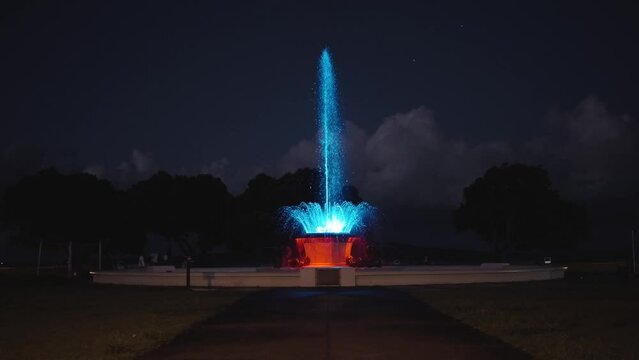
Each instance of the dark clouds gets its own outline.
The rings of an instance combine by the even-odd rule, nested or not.
[[[462,189],[483,173],[488,167],[505,162],[520,162],[543,165],[548,169],[555,185],[564,194],[574,199],[587,201],[621,196],[637,192],[636,185],[639,181],[639,128],[636,120],[627,115],[611,113],[597,96],[588,96],[569,110],[553,110],[548,116],[545,134],[522,142],[498,141],[472,143],[466,136],[454,137],[443,131],[432,111],[423,106],[384,118],[373,131],[366,131],[353,122],[346,122],[344,134],[345,162],[348,181],[357,187],[367,200],[385,206],[413,206],[429,208],[444,208],[453,206],[461,200]],[[42,148],[35,146],[22,146],[3,150],[0,159],[1,176],[0,185],[4,188],[22,177],[49,166],[56,166],[64,171],[84,171],[109,180],[119,187],[124,188],[149,177],[162,168],[161,161],[148,152],[133,149],[128,158],[111,165],[97,163],[81,166],[70,164],[77,162],[73,156],[65,153],[46,157]],[[271,165],[251,166],[232,161],[225,157],[206,162],[198,168],[184,168],[173,172],[189,175],[204,173],[222,178],[233,193],[241,193],[250,179],[262,171],[276,176],[304,167],[316,167],[319,162],[315,137],[309,137],[292,146],[281,158]]]
[[[45,160],[44,154],[41,148],[36,146],[24,146],[13,147],[0,151],[0,190],[7,186],[12,184],[25,175],[31,174],[41,169]]]
[[[76,152],[69,148],[65,147],[44,147],[40,145],[30,144],[1,146],[5,144],[0,144],[0,188],[0,192],[8,186],[12,185],[24,176],[31,175],[43,169],[50,167],[54,167],[64,172],[76,172],[81,170],[80,164]]]
[[[577,198],[616,196],[635,191],[639,176],[639,133],[636,120],[627,115],[618,115],[610,113],[603,102],[594,96],[589,96],[578,104],[573,110],[563,113],[553,113],[550,117],[548,134],[533,140],[525,146],[531,157],[547,165],[556,176],[556,181],[563,191]]]
[[[549,169],[553,180],[563,193],[575,198],[612,196],[617,193],[630,191],[639,178],[636,166],[639,162],[637,123],[628,116],[611,114],[599,99],[591,95],[579,103],[572,111],[551,113],[546,134],[523,143],[496,141],[472,144],[466,139],[453,137],[440,130],[432,111],[421,107],[385,118],[373,132],[368,133],[353,123],[347,122],[344,139],[350,179],[366,199],[380,204],[405,206],[409,204],[432,208],[455,206],[461,199],[462,189],[491,166],[506,162],[523,162],[543,165]],[[292,147],[283,157],[277,166],[279,173],[306,166],[315,166],[317,159],[316,147],[314,139],[305,139]]]
[[[122,161],[112,168],[101,164],[92,164],[84,168],[82,171],[92,174],[100,178],[105,178],[113,182],[116,187],[127,187],[135,182],[146,179],[159,170],[159,168],[151,155],[135,148],[131,153],[129,159]]]
[[[216,177],[223,178],[228,178],[227,170],[229,165],[229,160],[225,157],[211,162],[203,166],[201,170],[201,174],[209,174]]]
[[[382,199],[384,190],[409,185],[421,203],[449,203],[458,196],[458,187],[491,162],[500,160],[505,145],[509,155],[560,164],[553,171],[572,172],[568,177],[590,182],[592,189],[602,186],[593,176],[612,165],[604,163],[594,172],[578,173],[561,165],[561,158],[575,159],[575,154],[558,155],[547,150],[555,138],[537,141],[537,153],[518,145],[540,137],[544,113],[553,105],[568,110],[591,92],[600,94],[611,108],[638,115],[639,48],[635,45],[639,29],[635,4],[614,2],[583,3],[578,7],[562,2],[499,3],[414,1],[386,3],[366,2],[192,2],[185,4],[170,2],[5,2],[1,2],[0,63],[0,149],[31,144],[39,146],[45,158],[32,169],[56,164],[68,171],[90,170],[126,184],[148,173],[131,155],[135,148],[154,161],[152,167],[186,175],[203,171],[221,176],[234,192],[242,192],[247,180],[263,169],[275,173],[277,159],[302,138],[313,139],[317,58],[325,45],[334,53],[344,118],[354,120],[350,127],[352,181]],[[312,144],[302,143],[282,163],[315,165],[303,155],[314,152]],[[383,120],[385,116],[414,109],[422,103],[435,112],[435,117],[415,111],[412,119]],[[0,173],[24,173],[20,171],[0,169]],[[406,184],[404,177],[415,177],[414,183]]]

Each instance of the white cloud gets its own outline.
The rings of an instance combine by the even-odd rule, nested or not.
[[[410,111],[387,117],[371,135],[348,121],[345,127],[344,147],[346,151],[347,167],[347,177],[357,186],[364,197],[372,202],[396,203],[400,204],[408,202],[429,206],[451,205],[459,201],[461,194],[460,189],[495,161],[503,161],[509,158],[510,151],[507,145],[500,143],[489,143],[471,147],[464,142],[446,137],[438,130],[431,111],[421,107]],[[289,150],[280,163],[281,171],[290,171],[303,166],[315,166],[317,157],[315,141],[305,139]]]
[[[226,176],[227,170],[229,163],[228,158],[224,157],[220,159],[209,163],[202,167],[200,173],[205,174],[210,174],[210,175],[224,179]]]
[[[435,207],[456,205],[461,199],[463,188],[485,172],[489,167],[507,162],[521,162],[533,165],[541,164],[549,170],[552,179],[562,192],[572,197],[605,196],[632,190],[639,179],[639,133],[637,123],[626,115],[612,115],[596,97],[592,96],[583,100],[571,111],[550,115],[550,124],[546,135],[516,146],[501,141],[487,142],[471,145],[465,140],[450,137],[440,131],[431,111],[423,107],[389,116],[370,134],[349,121],[345,125],[344,147],[346,152],[347,176],[368,201],[392,205],[413,205]],[[293,146],[278,163],[279,174],[302,167],[314,167],[317,163],[316,140],[306,139]]]
[[[132,153],[130,161],[136,173],[149,173],[155,170],[155,166],[152,158],[148,155],[136,149],[134,149]]]
[[[105,170],[104,166],[98,164],[94,164],[86,167],[83,171],[85,173],[93,175],[99,178],[103,178],[105,174]]]
[[[639,130],[637,122],[628,115],[612,115],[600,100],[594,96],[589,96],[578,104],[575,109],[564,113],[556,113],[551,116],[548,134],[527,143],[526,148],[532,157],[538,159],[551,170],[556,177],[558,185],[567,193],[576,197],[599,196],[609,196],[626,192],[635,188],[639,175],[637,167],[639,163]]]
[[[159,171],[152,156],[137,149],[133,149],[129,159],[121,162],[116,166],[112,168],[99,164],[93,164],[85,167],[83,171],[87,173],[92,174],[100,178],[105,178],[110,180],[117,186],[126,187],[138,181],[148,178],[154,173]]]
[[[454,206],[461,200],[462,190],[491,166],[507,162],[521,162],[533,165],[541,164],[549,170],[552,180],[562,193],[576,198],[609,196],[635,190],[639,175],[639,130],[638,123],[627,115],[612,115],[600,100],[593,96],[583,99],[572,111],[556,112],[549,116],[549,126],[546,135],[515,145],[500,141],[471,144],[466,140],[451,137],[441,131],[431,111],[424,107],[386,117],[371,134],[350,121],[345,123],[343,143],[345,154],[345,178],[359,189],[365,199],[378,204],[436,207]],[[202,166],[200,172],[222,178],[232,192],[237,194],[244,190],[247,181],[263,170],[276,176],[305,167],[316,167],[318,163],[316,136],[296,143],[273,166],[259,167],[232,167],[226,156]],[[152,175],[157,169],[154,159],[147,153],[134,149],[129,159],[112,168],[97,164],[86,167],[85,171],[111,180],[119,186],[127,186]]]

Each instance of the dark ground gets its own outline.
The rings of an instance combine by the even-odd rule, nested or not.
[[[527,355],[452,318],[442,314],[407,294],[396,290],[381,288],[329,288],[325,289],[286,289],[268,290],[249,295],[231,306],[224,312],[179,337],[173,342],[146,355],[142,359],[323,359],[529,359]]]
[[[96,285],[85,279],[66,280],[66,269],[43,269],[41,277],[37,278],[34,269],[0,268],[0,360],[128,360],[159,347],[195,325],[219,313],[226,307],[252,291],[245,289],[219,289],[213,292],[195,292],[182,288]]]

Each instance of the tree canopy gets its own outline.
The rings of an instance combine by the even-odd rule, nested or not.
[[[209,175],[175,176],[161,171],[125,190],[117,190],[107,181],[88,174],[61,174],[53,168],[24,178],[5,191],[2,221],[15,229],[22,239],[50,244],[102,242],[107,253],[139,255],[145,253],[147,234],[158,234],[167,241],[167,249],[174,243],[184,255],[205,256],[217,245],[224,244],[235,253],[264,260],[264,252],[267,247],[277,253],[266,256],[279,256],[277,248],[290,238],[283,230],[279,209],[284,206],[317,200],[320,176],[316,169],[303,169],[275,178],[261,173],[252,179],[243,193],[237,196],[231,195],[221,179]],[[344,189],[345,196],[352,202],[361,202],[357,189],[351,186]]]
[[[232,197],[221,180],[210,175],[184,176],[172,176],[165,172],[158,172],[149,179],[136,184],[124,194],[129,199],[131,207],[135,212],[144,231],[157,233],[176,243],[185,254],[192,255],[202,252],[206,252],[213,244],[221,242],[228,235],[232,210]],[[194,248],[187,238],[187,233],[197,234],[199,250]]]
[[[487,169],[485,174],[463,190],[463,200],[459,207],[453,211],[454,225],[461,230],[472,230],[482,239],[492,244],[497,254],[501,256],[511,248],[525,250],[533,249],[546,251],[574,245],[589,236],[589,226],[587,213],[582,207],[561,198],[558,192],[552,188],[550,178],[546,170],[540,166],[532,166],[521,164],[505,164]]]
[[[94,176],[85,173],[66,175],[61,174],[54,169],[48,169],[31,176],[25,177],[14,186],[6,190],[4,201],[5,221],[19,230],[38,240],[43,240],[48,243],[63,243],[68,241],[81,242],[89,242],[108,237],[112,231],[113,216],[115,212],[115,191],[108,181],[98,179]]]

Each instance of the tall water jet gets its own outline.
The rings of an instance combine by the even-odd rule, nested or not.
[[[339,114],[337,95],[337,85],[330,54],[325,48],[320,56],[318,72],[319,85],[318,102],[319,142],[322,160],[323,192],[324,208],[328,209],[333,201],[340,199],[343,185],[342,180],[342,150],[341,138],[342,126]]]
[[[345,265],[348,261],[354,244],[363,244],[364,240],[360,233],[364,230],[366,219],[374,209],[367,203],[354,204],[342,199],[343,186],[342,123],[340,117],[336,78],[329,51],[324,48],[319,59],[318,70],[318,96],[317,113],[318,128],[318,150],[320,154],[321,188],[319,196],[322,201],[322,206],[318,203],[302,203],[296,206],[289,206],[284,208],[285,215],[306,235],[296,238],[298,254],[306,260],[302,262],[317,266]]]

